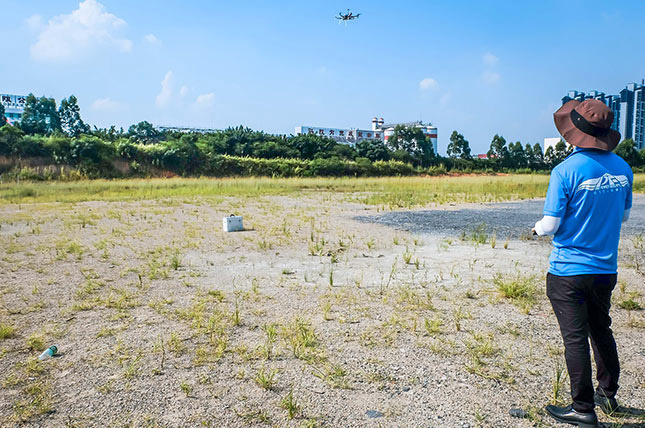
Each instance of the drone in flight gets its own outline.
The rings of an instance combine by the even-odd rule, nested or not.
[[[346,21],[344,22],[350,21],[356,19],[358,19],[361,14],[359,13],[355,15],[348,9],[347,8],[347,13],[344,13],[340,12],[335,18],[341,21]]]

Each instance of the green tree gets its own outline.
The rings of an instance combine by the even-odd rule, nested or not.
[[[253,155],[255,157],[267,159],[282,158],[297,158],[298,154],[295,150],[287,146],[284,141],[276,141],[271,140],[267,141],[254,142],[252,149]]]
[[[241,125],[237,127],[230,127],[224,130],[211,134],[204,140],[207,151],[213,154],[226,154],[240,156],[254,156],[254,150],[259,147],[264,143],[270,141],[275,141],[275,137],[260,131],[255,131],[250,128]]]
[[[552,168],[559,164],[561,162],[573,151],[573,146],[568,146],[562,139],[554,146],[550,146],[545,153],[545,162]]]
[[[533,155],[534,163],[532,167],[535,169],[543,169],[545,168],[543,151],[542,146],[538,143],[536,143],[533,147]]]
[[[114,125],[112,125],[109,129],[105,128],[97,128],[95,125],[93,131],[91,131],[91,135],[95,136],[105,141],[114,142],[122,138],[125,134],[124,129],[121,127],[118,131]]]
[[[524,149],[520,141],[509,144],[509,148],[508,150],[510,167],[515,168],[524,168],[528,166],[527,157]]]
[[[369,159],[372,162],[381,160],[386,161],[390,159],[390,152],[385,144],[380,140],[361,140],[356,144],[356,148],[358,156]]]
[[[534,168],[535,162],[536,164],[535,157],[535,156],[533,148],[530,144],[527,143],[524,148],[524,150],[526,161],[526,166],[529,168]]]
[[[149,122],[145,121],[138,122],[140,123],[132,125],[128,128],[128,136],[136,141],[141,143],[146,144],[154,143],[159,141],[160,135],[159,131]]]
[[[336,143],[332,148],[329,154],[323,157],[330,157],[347,160],[353,160],[357,157],[357,153],[355,148],[348,144]]]
[[[551,169],[554,165],[554,146],[550,146],[545,150],[544,155],[544,160],[546,165]]]
[[[627,139],[618,144],[614,151],[614,152],[623,158],[630,166],[634,167],[642,165],[643,160],[640,153],[636,150],[635,143],[632,139]]]
[[[392,151],[396,152],[402,150],[409,154],[415,164],[425,166],[430,165],[435,156],[434,149],[430,138],[424,134],[422,129],[416,126],[397,125],[394,130],[393,134],[388,139],[387,144]]]
[[[452,158],[471,159],[471,150],[469,146],[469,142],[465,139],[463,135],[454,130],[450,137],[450,142],[447,148],[447,154]]]
[[[0,127],[6,124],[7,122],[7,120],[5,114],[5,109],[4,105],[0,102]]]
[[[27,96],[24,112],[21,118],[20,126],[23,131],[28,134],[50,134],[61,129],[59,116],[54,98],[45,98],[47,97],[36,98],[32,93]]]
[[[67,99],[62,99],[58,112],[62,129],[65,134],[72,137],[77,137],[84,133],[89,133],[90,127],[86,124],[83,121],[80,114],[80,108],[78,105],[77,99],[73,94]]]
[[[313,134],[303,134],[291,137],[287,140],[289,147],[293,148],[298,154],[299,158],[304,159],[313,159],[317,157],[324,157],[324,155],[330,153],[333,147],[337,144],[333,139],[326,137]]]
[[[493,138],[491,142],[490,147],[487,153],[488,158],[496,160],[496,162],[502,165],[507,166],[508,161],[509,157],[509,153],[508,149],[506,145],[506,141],[503,137],[496,134]]]

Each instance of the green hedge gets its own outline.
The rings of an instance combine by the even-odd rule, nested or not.
[[[326,176],[331,177],[405,176],[422,174],[438,175],[450,172],[479,173],[494,173],[498,172],[521,173],[548,172],[550,166],[542,163],[531,168],[511,168],[495,159],[489,160],[434,157],[421,168],[419,163],[411,164],[410,156],[397,158],[399,152],[387,152],[391,160],[373,160],[381,157],[371,152],[379,145],[354,148],[318,136],[272,137],[245,129],[236,128],[209,135],[179,134],[152,143],[122,134],[111,139],[98,134],[70,137],[56,132],[48,136],[26,135],[17,127],[6,125],[0,128],[0,156],[10,160],[0,165],[0,177],[32,177],[47,180],[57,177],[56,171],[67,171],[60,178],[70,177],[69,171],[74,171],[84,177],[93,178],[164,176],[174,175],[227,177],[233,176],[304,177]],[[645,155],[637,152],[632,141],[627,139],[616,151],[629,160],[635,169],[641,168]],[[283,157],[263,158],[256,154],[261,152],[273,156],[282,153]],[[260,144],[263,150],[253,152]],[[49,165],[56,168],[42,168]]]
[[[350,176],[393,176],[412,175],[422,173],[422,171],[402,162],[394,161],[360,162],[343,160],[336,158],[307,160],[295,159],[262,159],[247,157],[240,157],[224,155],[217,155],[207,159],[203,169],[198,172],[204,175],[220,177],[233,176],[258,176],[281,177]]]

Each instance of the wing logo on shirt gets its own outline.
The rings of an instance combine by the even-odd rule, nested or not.
[[[583,182],[578,186],[576,191],[586,190],[590,191],[611,190],[617,190],[621,188],[628,187],[629,183],[628,178],[624,175],[619,175],[615,176],[607,173],[602,176],[597,178],[590,179]]]

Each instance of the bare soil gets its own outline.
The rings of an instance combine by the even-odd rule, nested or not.
[[[550,240],[532,238],[525,233],[539,217],[541,200],[510,204],[461,205],[386,213],[324,193],[288,197],[240,198],[0,205],[0,327],[7,327],[0,344],[0,426],[137,427],[251,426],[312,427],[556,427],[540,410],[550,402],[568,403],[568,381],[555,376],[563,367],[563,351],[557,323],[543,290]],[[612,315],[622,366],[620,401],[633,407],[645,406],[645,314],[635,307],[645,305],[645,253],[642,234],[645,196],[635,197],[634,226],[625,227]],[[244,215],[245,232],[223,233],[220,219],[232,213]],[[599,413],[601,420],[627,427],[645,427],[644,418],[613,419]],[[526,288],[524,297],[506,298],[498,288],[513,285]],[[43,363],[33,359],[54,342],[60,355]],[[512,419],[507,411],[518,406],[530,411],[530,419]]]

